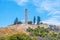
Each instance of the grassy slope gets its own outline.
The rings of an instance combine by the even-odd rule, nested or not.
[[[9,26],[5,28],[0,28],[0,36],[6,36],[7,35],[20,33],[22,32],[27,34],[28,35],[30,33],[25,30],[29,27],[34,28],[38,27],[36,26],[38,25],[31,25],[27,24],[29,25],[21,24],[17,24],[19,25],[15,25]],[[40,27],[45,27],[46,28],[50,26],[46,24],[45,24],[41,24]]]

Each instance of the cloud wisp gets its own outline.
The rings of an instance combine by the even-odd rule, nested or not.
[[[25,4],[29,1],[27,0],[12,0],[15,2],[20,6],[22,6],[27,5]]]
[[[15,2],[20,6],[21,6],[25,5],[28,1],[29,0],[12,0]]]
[[[46,17],[51,16],[50,18],[43,21],[45,23],[53,24],[58,25],[60,25],[60,21],[58,20],[60,16],[60,0],[33,0],[35,6],[37,6],[36,10],[40,13],[41,11],[41,13],[45,11],[50,12],[46,15],[48,16]]]

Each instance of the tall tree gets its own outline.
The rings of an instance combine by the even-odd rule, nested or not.
[[[36,22],[36,17],[34,15],[33,24],[37,23]]]
[[[14,25],[18,24],[18,19],[17,16],[14,22]]]
[[[37,25],[41,24],[40,23],[40,21],[41,21],[39,16],[37,16]]]

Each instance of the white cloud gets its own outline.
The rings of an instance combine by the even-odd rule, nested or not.
[[[55,25],[59,25],[60,27],[60,21],[59,21],[55,18],[51,18],[49,19],[48,19],[44,21],[41,22],[45,23]]]
[[[45,20],[45,21],[42,22],[46,23],[55,25],[59,25],[60,27],[60,20],[59,22],[60,16],[60,11],[53,11],[49,13],[48,16],[50,15],[51,17],[50,18]]]
[[[53,18],[60,18],[60,16],[53,16]]]
[[[60,0],[33,0],[34,5],[36,6],[38,10],[39,10],[43,10],[41,11],[46,10],[50,12],[56,10],[56,11],[60,10]],[[38,9],[38,8],[39,8],[40,9]]]
[[[53,15],[51,16],[60,15],[60,11],[54,10],[50,12],[47,16]]]
[[[24,6],[28,1],[29,0],[12,0],[15,2],[20,6]]]
[[[40,7],[40,3],[41,4],[43,0],[32,0],[33,4],[38,7]]]

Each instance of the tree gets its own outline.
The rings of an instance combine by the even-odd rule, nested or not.
[[[32,24],[32,21],[28,21],[28,24]]]
[[[22,24],[22,22],[20,21],[16,24]]]
[[[40,22],[40,18],[41,17],[37,16],[37,24],[39,29],[40,25],[39,27]]]
[[[40,24],[43,24],[43,22],[40,22]]]
[[[18,19],[17,16],[14,22],[14,25],[18,24]]]
[[[40,21],[41,21],[39,16],[37,16],[37,25],[39,25]]]
[[[50,30],[54,30],[55,31],[57,29],[55,25],[49,25],[50,27],[49,28]]]
[[[36,17],[34,16],[33,22],[35,25],[36,21]]]

